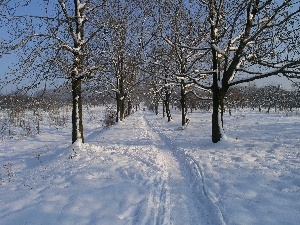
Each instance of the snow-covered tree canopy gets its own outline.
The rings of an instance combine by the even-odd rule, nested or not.
[[[213,60],[216,64],[214,69],[218,69],[218,79],[222,85],[230,86],[245,82],[270,76],[280,74],[290,77],[295,77],[299,76],[299,66],[300,62],[299,55],[299,16],[300,12],[299,5],[299,1],[292,0],[282,1],[274,1],[268,0],[262,1],[258,0],[248,1],[212,1],[200,1],[203,6],[207,7],[209,17],[207,18],[211,31],[209,42],[213,51]]]

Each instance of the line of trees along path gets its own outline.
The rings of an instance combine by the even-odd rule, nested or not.
[[[0,45],[1,57],[11,53],[17,54],[19,60],[8,67],[12,68],[1,77],[1,87],[13,82],[21,89],[39,90],[59,84],[70,88],[72,99],[72,142],[84,142],[82,118],[83,92],[89,92],[89,95],[111,95],[116,106],[116,120],[121,121],[131,111],[133,104],[138,104],[144,100],[163,101],[166,108],[169,122],[171,118],[170,107],[171,97],[177,94],[182,112],[182,125],[185,126],[189,96],[197,96],[204,91],[211,94],[212,108],[212,142],[219,142],[222,138],[224,103],[225,96],[230,97],[227,93],[234,86],[267,77],[280,75],[292,79],[299,78],[300,71],[299,46],[299,22],[300,4],[298,0],[275,1],[267,0],[171,0],[157,1],[134,0],[118,1],[92,0],[18,1],[7,0],[0,2],[2,26]]]

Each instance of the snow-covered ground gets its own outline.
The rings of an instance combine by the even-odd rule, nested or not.
[[[0,224],[9,225],[62,224],[97,224],[101,225],[134,224],[156,225],[165,224],[184,225],[251,224],[281,224],[296,225],[300,224],[300,116],[288,116],[280,114],[268,114],[242,111],[234,112],[232,116],[225,115],[226,139],[216,145],[210,142],[210,113],[195,112],[189,115],[191,122],[185,130],[179,128],[179,111],[173,115],[173,121],[168,123],[162,118],[148,111],[137,111],[122,122],[109,128],[103,128],[100,121],[91,120],[85,122],[86,144],[70,146],[70,125],[62,128],[44,127],[42,134],[18,140],[8,139],[0,141]]]

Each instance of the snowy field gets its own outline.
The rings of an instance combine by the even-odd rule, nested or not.
[[[70,146],[70,127],[69,120],[66,127],[59,127],[42,125],[41,134],[25,138],[3,139],[0,143],[0,225],[36,225],[40,224],[81,225],[116,225],[121,224],[150,225],[154,224],[193,225],[197,224],[210,225],[226,224],[231,225],[275,225],[279,224],[292,225],[300,225],[300,115],[288,116],[284,114],[266,114],[247,111],[232,112],[232,116],[225,115],[226,139],[216,145],[210,142],[210,113],[197,112],[189,114],[190,123],[185,130],[179,129],[180,112],[173,113],[173,122],[166,123],[164,119],[148,111],[138,111],[117,125],[107,128],[103,128],[99,119],[85,121],[86,144]]]

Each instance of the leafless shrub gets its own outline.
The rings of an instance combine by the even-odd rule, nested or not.
[[[111,126],[115,124],[116,111],[111,109],[106,109],[106,112],[105,110],[104,116],[103,125],[107,127]]]

